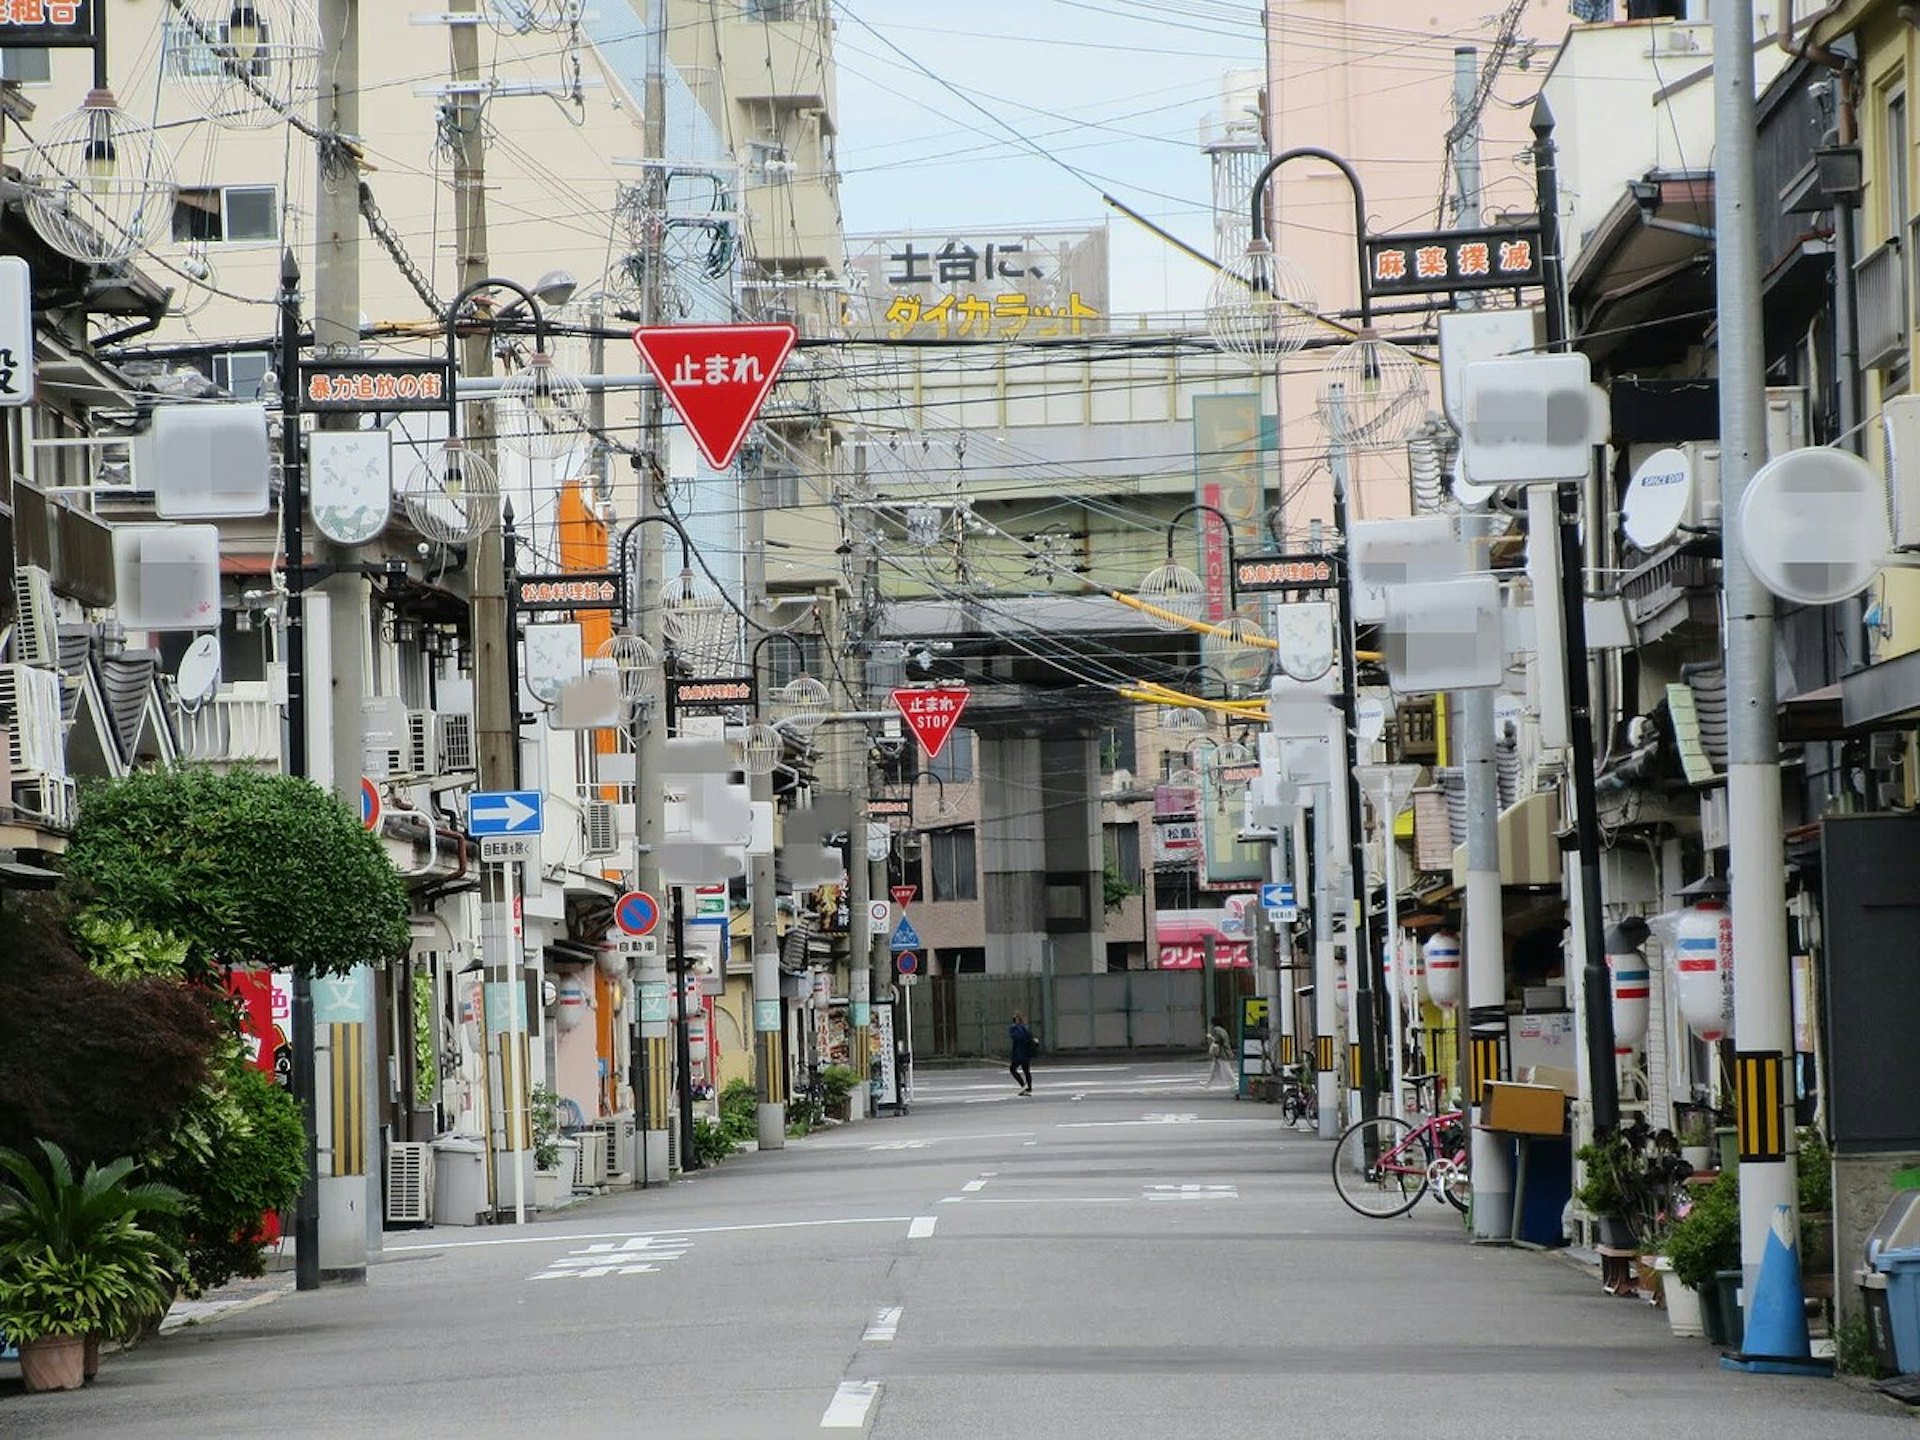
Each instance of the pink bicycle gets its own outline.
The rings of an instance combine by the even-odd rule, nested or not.
[[[1464,1213],[1470,1201],[1469,1150],[1465,1113],[1457,1110],[1433,1113],[1415,1124],[1388,1114],[1361,1120],[1348,1127],[1339,1137],[1332,1158],[1332,1173],[1337,1193],[1351,1209],[1370,1218],[1389,1218],[1411,1211],[1428,1192]],[[1420,1084],[1433,1076],[1412,1076],[1408,1082]]]

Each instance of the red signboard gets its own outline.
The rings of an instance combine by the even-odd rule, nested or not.
[[[670,399],[708,463],[718,470],[730,465],[798,336],[791,324],[644,327],[634,330],[633,340],[660,387]]]
[[[891,692],[892,701],[901,712],[929,759],[937,758],[952,732],[971,692],[964,686],[940,686],[942,687],[897,689]]]
[[[890,893],[895,904],[904,910],[914,899],[917,893],[917,885],[912,884],[892,885]]]

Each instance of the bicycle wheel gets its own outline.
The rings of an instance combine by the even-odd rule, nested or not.
[[[1468,1212],[1471,1199],[1471,1184],[1466,1154],[1462,1152],[1435,1162],[1433,1177],[1440,1181],[1438,1191],[1450,1205],[1463,1214]]]
[[[1332,1173],[1337,1193],[1352,1210],[1371,1218],[1390,1218],[1411,1210],[1426,1191],[1430,1152],[1425,1138],[1404,1121],[1391,1116],[1380,1116],[1354,1123],[1338,1138],[1332,1160]]]
[[[1282,1103],[1283,1118],[1286,1124],[1291,1125],[1297,1124],[1302,1114],[1301,1102],[1298,1094],[1290,1089],[1283,1094]]]

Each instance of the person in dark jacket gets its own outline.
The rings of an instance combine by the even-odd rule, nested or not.
[[[1037,1050],[1037,1044],[1023,1014],[1015,1011],[1009,1028],[1010,1042],[1010,1073],[1020,1086],[1018,1094],[1032,1095],[1031,1059]]]

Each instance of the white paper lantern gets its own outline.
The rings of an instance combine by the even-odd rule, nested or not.
[[[579,979],[569,978],[559,982],[555,1021],[562,1032],[577,1029],[587,1017],[590,1009],[590,998],[584,985]]]
[[[1427,988],[1433,1004],[1442,1007],[1451,1007],[1459,1002],[1461,989],[1462,955],[1460,937],[1450,932],[1437,931],[1427,939],[1423,947]]]
[[[1704,1041],[1717,1042],[1727,1037],[1730,1020],[1727,987],[1732,948],[1732,924],[1730,912],[1717,901],[1704,901],[1681,911],[1677,924],[1672,962],[1679,1009],[1693,1034]]]
[[[1643,1045],[1649,1026],[1650,996],[1650,974],[1644,953],[1634,950],[1607,954],[1605,958],[1611,978],[1612,1016],[1616,1056],[1632,1055]]]

